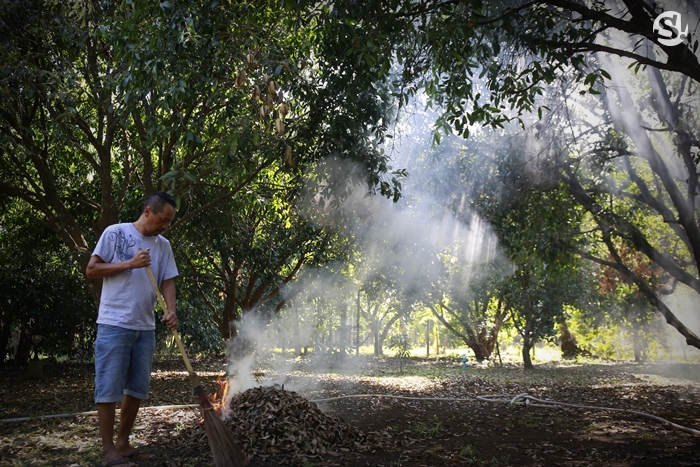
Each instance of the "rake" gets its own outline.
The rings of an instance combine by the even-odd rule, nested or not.
[[[248,465],[248,459],[238,445],[232,432],[227,427],[213,408],[212,403],[202,387],[200,379],[193,369],[177,331],[171,329],[187,369],[193,389],[193,394],[197,397],[204,421],[204,426],[209,442],[215,466],[220,467],[244,467]],[[145,266],[158,300],[159,305],[166,317],[169,313],[168,307],[149,266]]]

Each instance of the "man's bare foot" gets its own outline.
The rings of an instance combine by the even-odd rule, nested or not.
[[[104,453],[103,458],[102,467],[136,467],[136,464],[127,460],[115,449]]]
[[[148,460],[156,457],[152,454],[145,453],[131,446],[127,446],[119,449],[119,453],[126,459],[135,461],[142,460]]]
[[[102,464],[102,467],[136,467],[136,464],[133,463],[128,461],[121,458]]]

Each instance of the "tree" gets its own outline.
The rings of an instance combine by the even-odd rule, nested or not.
[[[357,306],[373,337],[373,352],[375,357],[383,356],[384,343],[390,331],[394,325],[405,313],[396,295],[397,291],[386,282],[386,278],[381,274],[376,273],[372,277],[365,279],[363,286],[357,293]],[[362,301],[364,295],[366,305],[363,306]]]
[[[14,362],[26,363],[32,345],[31,332],[40,329],[44,337],[41,343],[41,353],[48,356],[61,356],[66,355],[70,358],[83,358],[91,350],[94,337],[92,302],[83,285],[83,280],[64,245],[43,228],[29,222],[29,215],[16,200],[2,197],[0,215],[0,364],[13,355],[7,351],[15,352]],[[16,348],[10,342],[17,337]]]
[[[577,240],[584,212],[576,204],[561,182],[546,172],[540,170],[529,158],[521,137],[511,138],[496,156],[498,162],[492,178],[481,194],[477,204],[481,216],[490,222],[513,269],[512,273],[501,284],[499,298],[505,302],[510,314],[511,321],[522,338],[523,348],[522,354],[525,368],[533,368],[530,356],[531,348],[540,340],[554,336],[556,323],[565,318],[565,305],[576,305],[585,289],[578,257],[571,251],[578,246]]]
[[[298,207],[292,178],[276,172],[280,167],[262,172],[245,194],[241,194],[191,218],[190,222],[182,230],[185,234],[175,244],[190,279],[209,310],[209,317],[225,340],[236,335],[235,323],[247,313],[258,312],[271,315],[278,313],[295,294],[291,286],[306,267],[320,266],[328,262],[341,259],[344,244],[332,228],[324,228],[303,217]],[[199,197],[194,195],[192,201],[196,203]]]
[[[370,185],[390,195],[399,181],[386,178],[386,158],[376,149],[385,127],[381,122],[389,108],[380,87],[358,91],[355,84],[367,77],[341,73],[316,50],[314,24],[284,14],[279,2],[177,2],[47,2],[27,0],[1,2],[2,30],[0,78],[4,84],[0,101],[1,193],[20,199],[31,209],[31,217],[60,237],[83,270],[95,241],[106,226],[135,214],[139,201],[156,187],[170,190],[179,201],[180,217],[171,228],[172,233],[194,216],[241,192],[260,172],[283,160],[290,172],[335,152],[341,157],[354,160],[368,176]],[[188,203],[198,190],[209,190],[204,204]],[[99,299],[100,280],[88,283],[95,301]]]
[[[576,95],[604,95],[605,111],[595,123],[579,117],[574,124],[554,125],[543,142],[544,154],[557,153],[556,173],[579,205],[588,211],[597,228],[590,236],[591,244],[603,245],[614,260],[609,261],[593,247],[578,251],[584,257],[615,269],[633,281],[651,304],[686,338],[686,343],[700,348],[700,339],[674,315],[645,280],[634,273],[619,255],[614,241],[620,240],[663,268],[669,276],[700,293],[698,266],[700,243],[697,203],[697,129],[696,91],[700,76],[700,63],[697,55],[698,41],[693,34],[676,47],[663,44],[653,30],[653,21],[664,8],[680,11],[682,16],[697,17],[697,4],[664,2],[651,4],[630,0],[612,2],[541,1],[513,3],[445,1],[412,2],[402,1],[356,3],[351,0],[333,3],[336,15],[328,17],[328,30],[335,28],[356,42],[346,44],[346,49],[357,57],[373,55],[380,66],[395,57],[399,66],[400,94],[403,99],[422,88],[444,111],[437,127],[467,135],[476,123],[499,126],[511,118],[519,118],[523,125],[530,111],[546,121],[532,122],[541,137],[548,120],[548,108],[556,104],[568,119],[573,115],[571,104]],[[632,94],[627,91],[621,75],[613,76],[611,58],[638,73],[648,93]],[[639,215],[646,211],[667,224],[663,241],[655,244]],[[539,99],[552,83],[560,83],[567,91],[564,102]],[[371,17],[375,26],[358,41],[359,30]],[[607,78],[614,86],[601,88]],[[635,114],[620,118],[634,108]]]
[[[495,258],[486,263],[470,262],[463,259],[463,252],[458,251],[451,255],[444,254],[443,261],[446,266],[445,276],[435,284],[433,300],[428,302],[433,315],[452,333],[466,344],[474,353],[475,359],[480,362],[490,358],[496,346],[499,332],[508,314],[507,302],[501,298],[500,291],[501,283],[508,275],[508,264]]]
[[[606,131],[591,131],[589,138],[592,142],[585,152],[575,151],[557,158],[557,166],[572,195],[590,214],[591,220],[597,228],[586,237],[592,247],[581,255],[589,259],[614,269],[634,284],[650,303],[660,311],[667,321],[685,337],[688,344],[698,346],[700,341],[693,331],[683,324],[660,299],[660,295],[671,293],[678,282],[686,284],[696,292],[700,292],[696,252],[700,246],[696,205],[697,166],[691,152],[696,137],[690,133],[698,113],[693,108],[693,92],[691,87],[687,101],[682,90],[686,82],[676,89],[679,97],[674,104],[659,71],[649,71],[644,76],[636,75],[652,89],[653,113],[642,112],[626,88],[605,90],[601,116]],[[662,275],[645,276],[635,271],[634,255],[625,255],[627,249],[640,253],[666,273]],[[624,121],[620,112],[623,106],[625,110]],[[606,253],[598,249],[597,245],[604,246]],[[662,134],[653,128],[665,128]],[[577,165],[584,170],[574,170]],[[659,281],[667,286],[659,287]]]
[[[607,313],[609,321],[616,323],[627,329],[631,329],[635,362],[643,361],[644,357],[643,331],[651,325],[652,315],[652,308],[648,300],[644,296],[625,275],[621,275],[615,268],[604,268],[600,275],[599,286],[600,292],[606,296],[611,303],[611,312]],[[640,252],[627,248],[623,245],[618,248],[620,256],[633,273],[652,286],[656,294],[667,294],[668,284],[662,282],[664,272],[659,266],[649,262]],[[607,259],[613,261],[612,256]]]
[[[482,194],[495,187],[489,184],[495,167],[492,155],[502,137],[494,132],[483,131],[472,135],[468,140],[453,136],[444,139],[439,146],[431,146],[428,141],[419,139],[407,161],[407,169],[412,175],[404,192],[407,204],[427,218],[417,229],[431,231],[430,224],[442,224],[442,237],[449,237],[444,232],[454,234],[442,244],[434,242],[431,253],[438,260],[439,270],[430,281],[425,281],[421,301],[450,332],[473,350],[476,360],[481,361],[490,357],[497,343],[499,331],[508,313],[505,301],[499,298],[501,281],[510,273],[508,261],[504,259],[495,234],[477,212],[477,204]],[[430,200],[427,208],[420,205],[423,198]],[[410,116],[412,124],[416,117]]]

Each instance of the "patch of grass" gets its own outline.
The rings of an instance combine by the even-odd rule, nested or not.
[[[468,463],[478,462],[478,453],[474,445],[469,444],[460,450],[459,455],[460,457],[464,457]]]
[[[521,418],[521,425],[528,428],[532,429],[534,428],[538,428],[546,424],[545,420],[541,416],[530,413],[525,413]]]
[[[439,435],[442,430],[442,421],[435,416],[432,423],[426,422],[416,422],[411,425],[411,430],[414,431],[424,437],[435,437]]]
[[[503,455],[499,457],[494,456],[489,460],[483,459],[474,444],[468,444],[459,451],[459,457],[462,458],[463,465],[486,466],[498,467],[505,466],[511,466],[509,460],[510,456],[506,455]]]

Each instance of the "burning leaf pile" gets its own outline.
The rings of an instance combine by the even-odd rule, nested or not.
[[[283,464],[298,464],[328,454],[334,455],[334,450],[347,451],[365,451],[379,442],[347,425],[340,417],[325,414],[313,403],[294,392],[287,391],[276,385],[250,389],[233,397],[230,404],[231,417],[227,424],[233,431],[246,454],[262,459],[273,457]]]

